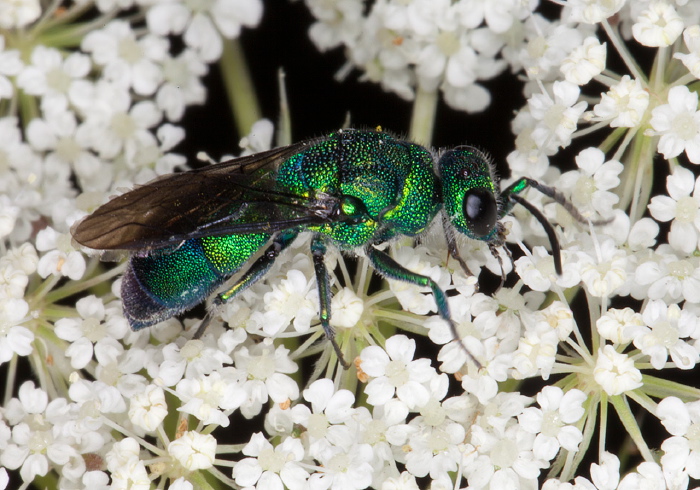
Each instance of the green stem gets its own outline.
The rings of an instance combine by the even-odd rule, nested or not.
[[[429,147],[432,141],[438,98],[438,91],[429,92],[418,89],[416,95],[414,102],[409,132],[409,138],[416,143]]]
[[[222,56],[219,62],[223,80],[225,86],[238,134],[242,136],[249,133],[254,122],[261,119],[261,111],[242,47],[238,39],[224,41],[224,46]]]
[[[609,400],[615,409],[617,414],[626,430],[638,449],[645,461],[654,462],[654,458],[648,446],[632,412],[627,401],[627,397],[619,395],[609,397]]]

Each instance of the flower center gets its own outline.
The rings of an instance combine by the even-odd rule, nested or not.
[[[135,39],[131,38],[125,38],[120,41],[118,49],[119,56],[123,59],[128,63],[132,65],[140,61],[143,57],[143,51],[140,45]]]
[[[698,203],[693,197],[689,196],[685,196],[678,200],[676,206],[675,214],[678,221],[688,223],[693,222],[697,214],[698,210]]]
[[[46,77],[47,85],[52,89],[57,92],[62,93],[67,93],[69,89],[71,80],[70,76],[63,71],[63,70],[59,68],[55,68],[47,72]]]
[[[56,147],[56,153],[63,161],[68,162],[74,162],[77,158],[81,152],[81,148],[72,137],[66,137],[58,140]]]
[[[327,429],[329,425],[327,418],[324,414],[311,414],[308,423],[307,428],[309,435],[317,439],[321,439],[326,435]]]
[[[404,385],[409,379],[405,363],[402,361],[394,360],[396,361],[390,361],[387,366],[385,371],[387,376],[392,384],[392,385],[396,387]]]
[[[266,448],[261,451],[258,457],[258,462],[263,470],[264,471],[270,471],[275,473],[279,473],[282,469],[285,463],[285,459],[283,455],[277,453],[271,448]]]
[[[114,114],[111,120],[111,127],[118,137],[122,139],[126,139],[131,137],[134,133],[136,129],[136,125],[130,115],[125,113],[118,113]]]
[[[105,325],[95,318],[87,318],[82,322],[82,326],[83,334],[86,338],[92,342],[96,342],[100,340],[105,337],[106,331]]]
[[[541,433],[546,436],[552,437],[556,437],[560,430],[563,424],[559,416],[559,411],[548,411],[543,414],[543,417]]]
[[[263,351],[262,355],[254,358],[252,360],[248,367],[249,376],[253,379],[264,380],[268,379],[275,371],[275,363],[273,358],[269,356],[267,351]]]
[[[678,135],[682,139],[687,141],[693,139],[698,133],[698,127],[691,114],[687,113],[681,113],[675,117],[671,125],[672,131]]]
[[[440,33],[437,37],[436,41],[436,45],[445,56],[449,57],[455,54],[459,51],[460,45],[459,40],[453,32],[446,31]]]
[[[510,468],[517,459],[518,451],[515,441],[504,439],[496,443],[490,453],[491,462],[498,468]]]
[[[656,338],[658,343],[668,348],[677,344],[679,337],[678,329],[668,321],[662,321],[654,325],[653,329],[653,333]]]

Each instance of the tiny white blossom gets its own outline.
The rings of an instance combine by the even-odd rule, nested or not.
[[[8,1],[0,2],[0,28],[7,29],[13,29],[26,27],[41,16],[42,8],[39,0],[22,0],[20,1]]]
[[[237,462],[233,469],[232,475],[237,484],[246,487],[256,486],[261,489],[286,487],[291,490],[303,489],[310,475],[301,464],[304,459],[304,448],[300,440],[290,437],[285,438],[282,442],[274,446],[265,438],[263,434],[258,432],[253,435],[242,451],[247,457]]]
[[[687,54],[683,53],[674,53],[674,58],[680,59],[692,75],[700,79],[700,25],[693,25],[686,28],[683,33],[684,42],[689,52]]]
[[[348,390],[342,389],[336,391],[330,379],[320,379],[311,384],[303,393],[304,399],[311,404],[311,409],[303,404],[298,404],[292,408],[291,414],[293,422],[306,428],[309,439],[309,452],[313,457],[317,457],[337,446],[348,448],[355,444],[357,434],[353,434],[345,423],[353,416],[356,410],[353,406],[355,399],[354,395]]]
[[[684,25],[683,20],[676,11],[674,7],[664,1],[654,1],[650,3],[648,8],[642,12],[632,27],[632,32],[635,38],[640,44],[651,47],[664,47],[672,45],[683,31]]]
[[[180,463],[185,468],[190,471],[194,471],[204,469],[211,468],[214,463],[215,454],[217,443],[216,439],[210,434],[201,434],[195,431],[187,431],[179,438],[171,442],[168,446],[168,453]]]
[[[547,93],[533,95],[528,101],[530,112],[537,122],[537,126],[533,131],[532,136],[540,148],[547,150],[568,146],[571,140],[571,136],[576,129],[579,118],[583,113],[587,105],[586,101],[578,101],[580,90],[578,86],[566,81],[557,81],[552,85],[553,98]]]
[[[601,100],[593,109],[594,114],[599,118],[603,120],[611,119],[610,124],[611,127],[635,127],[640,123],[649,104],[649,93],[642,86],[638,79],[631,79],[629,75],[624,75],[617,84],[611,86],[608,92],[601,94]]]
[[[692,163],[700,163],[700,111],[698,111],[698,92],[692,92],[685,86],[677,86],[670,89],[668,93],[668,103],[658,106],[652,110],[652,116],[650,123],[654,130],[661,136],[658,145],[658,150],[667,159],[675,157],[684,151]]]
[[[582,46],[575,48],[563,62],[560,68],[567,81],[580,85],[585,85],[593,78],[601,73],[605,67],[606,61],[606,43],[601,44],[597,37],[592,36],[585,39]]]
[[[39,251],[46,252],[39,261],[37,271],[41,277],[47,277],[52,274],[66,276],[74,280],[80,279],[85,272],[86,266],[84,255],[73,248],[70,235],[57,233],[53,228],[47,227],[37,233],[36,246]]]
[[[178,410],[195,416],[205,424],[216,424],[226,428],[231,422],[222,410],[232,410],[241,406],[246,398],[246,394],[241,385],[238,374],[230,368],[225,368],[221,371],[217,371],[205,376],[200,376],[195,379],[182,379],[176,386],[177,395],[181,398],[184,403]]]
[[[636,312],[630,308],[622,309],[608,309],[596,322],[596,330],[602,337],[616,344],[625,344],[632,341],[634,328],[645,325],[641,314]]]
[[[365,392],[368,396],[368,403],[376,406],[384,404],[392,398],[394,394],[411,408],[424,405],[428,401],[429,393],[425,384],[437,374],[430,364],[430,359],[423,359],[412,360],[415,352],[415,341],[402,335],[395,335],[386,340],[385,350],[378,346],[370,346],[364,349],[360,356],[362,370],[368,375],[374,378],[366,385]]]
[[[696,402],[685,403],[676,397],[667,397],[660,401],[657,407],[656,414],[664,426],[673,435],[662,443],[661,448],[665,453],[661,458],[661,463],[665,469],[670,468],[677,470],[687,471],[689,476],[696,479],[700,477],[700,452],[698,448],[699,438],[697,427],[700,422],[700,403]]]
[[[598,354],[593,372],[595,380],[608,395],[612,396],[619,395],[627,391],[633,390],[642,386],[642,377],[641,373],[634,365],[634,360],[624,354],[616,352],[612,345],[606,345],[598,351]]]
[[[560,178],[557,188],[571,192],[571,199],[576,208],[583,211],[592,209],[606,218],[612,214],[612,207],[619,201],[619,197],[610,190],[618,186],[620,182],[619,176],[624,168],[621,162],[615,160],[605,161],[605,154],[598,148],[591,147],[583,150],[576,156],[575,160],[579,170],[564,173]]]
[[[578,265],[582,280],[589,293],[597,297],[609,296],[624,285],[627,279],[627,264],[628,260],[625,251],[617,248],[612,239],[603,237],[599,247],[599,257],[595,258],[587,253],[579,252],[579,257],[580,261]]]
[[[533,453],[536,458],[551,461],[559,451],[560,447],[572,452],[576,451],[583,438],[582,431],[573,425],[584,415],[585,411],[582,405],[587,396],[577,388],[564,393],[560,388],[552,386],[545,386],[537,396],[537,402],[541,408],[531,407],[526,408],[518,417],[519,422],[525,431],[536,434],[535,440],[533,444]]]
[[[614,0],[610,1],[596,0],[568,0],[567,5],[571,8],[570,15],[570,20],[578,22],[582,22],[590,24],[597,24],[611,17],[621,9],[625,5],[625,0]]]
[[[634,343],[642,352],[650,357],[650,362],[655,369],[661,369],[665,366],[669,353],[676,367],[682,369],[692,369],[697,363],[700,357],[696,349],[684,340],[692,336],[697,336],[700,328],[696,315],[688,311],[682,310],[676,305],[667,305],[661,300],[649,301],[641,315],[646,325],[634,328],[632,332]]]
[[[699,247],[700,239],[700,178],[696,179],[693,173],[688,169],[678,166],[666,179],[668,195],[661,195],[653,197],[648,206],[650,213],[656,220],[664,222],[672,221],[671,228],[668,238],[671,246],[685,254],[690,254]]]
[[[168,413],[167,405],[163,389],[154,385],[149,385],[144,392],[136,394],[131,400],[128,414],[131,422],[147,431],[153,431],[157,429],[164,420]]]

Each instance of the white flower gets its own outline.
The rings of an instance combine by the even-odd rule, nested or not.
[[[44,118],[35,118],[30,121],[26,131],[27,140],[36,151],[47,152],[45,159],[46,165],[71,166],[75,172],[84,191],[106,191],[112,183],[113,173],[112,168],[104,163],[90,151],[85,142],[76,137],[78,125],[74,112],[59,110],[54,110],[45,113]]]
[[[614,0],[610,1],[598,0],[568,0],[567,6],[571,8],[570,15],[570,20],[576,22],[582,22],[590,24],[597,24],[611,17],[621,9],[625,5],[625,0]]]
[[[602,237],[602,240],[598,247],[599,256],[595,258],[587,253],[579,252],[579,272],[583,282],[590,294],[599,297],[609,296],[615,292],[624,285],[627,280],[627,265],[628,259],[625,251],[616,247],[612,239]]]
[[[206,96],[206,89],[202,83],[202,79],[208,71],[207,65],[189,48],[174,57],[167,53],[162,61],[163,82],[156,95],[156,103],[159,109],[163,111],[169,121],[179,121],[184,114],[186,106],[204,103]]]
[[[12,298],[0,299],[0,364],[10,361],[15,354],[21,356],[27,356],[33,352],[33,344],[35,337],[33,332],[20,324],[26,317],[30,307],[24,299]]]
[[[330,322],[330,326],[338,328],[352,328],[360,322],[365,307],[362,298],[356,295],[354,291],[348,287],[344,287],[334,294],[331,303],[331,308],[332,316]]]
[[[560,178],[557,188],[561,190],[568,190],[571,194],[571,199],[575,207],[581,211],[592,209],[606,218],[612,215],[612,207],[620,200],[617,195],[608,191],[618,186],[620,182],[619,176],[624,168],[621,162],[615,160],[605,161],[605,154],[597,148],[590,147],[583,150],[576,156],[575,161],[580,170],[564,173]]]
[[[232,475],[238,485],[249,487],[255,485],[261,489],[286,487],[291,490],[303,489],[310,475],[301,464],[305,457],[304,448],[300,440],[290,437],[285,438],[282,442],[274,446],[265,438],[263,434],[258,432],[252,435],[251,439],[242,451],[247,457],[237,462],[233,469]]]
[[[354,444],[348,448],[333,447],[317,456],[322,470],[311,475],[308,482],[308,488],[335,488],[351,490],[368,488],[372,481],[372,469],[371,462],[374,457],[371,446],[367,444]]]
[[[634,365],[634,360],[624,354],[616,352],[612,345],[606,345],[598,351],[598,354],[593,372],[595,380],[608,395],[612,396],[619,395],[628,391],[633,390],[642,386],[642,377],[641,373]]]
[[[658,145],[658,150],[667,159],[675,157],[684,151],[692,163],[700,163],[700,111],[698,111],[698,96],[696,92],[692,92],[685,86],[677,86],[670,89],[668,95],[668,103],[658,106],[652,110],[652,116],[650,123],[654,130],[661,136]]]
[[[263,342],[253,345],[250,349],[246,346],[239,347],[233,354],[236,367],[246,373],[247,380],[242,388],[248,393],[248,398],[241,408],[243,415],[249,418],[259,413],[263,405],[268,402],[268,398],[276,403],[283,403],[295,400],[299,397],[299,388],[297,382],[286,374],[298,371],[298,365],[289,359],[289,350],[282,346],[275,348],[271,338],[265,338]]]
[[[662,423],[672,436],[662,443],[661,448],[665,453],[661,458],[661,463],[665,470],[669,468],[687,471],[689,476],[696,479],[700,477],[700,451],[698,450],[699,436],[696,429],[700,420],[700,404],[696,402],[684,403],[676,397],[667,397],[660,401],[657,407],[656,414]]]
[[[651,365],[656,369],[663,369],[670,353],[674,364],[681,369],[692,369],[697,363],[700,357],[696,349],[689,343],[684,340],[698,335],[700,325],[695,314],[681,309],[675,304],[667,306],[662,300],[649,301],[642,314],[646,326],[633,328],[632,333],[634,340],[634,345],[650,358]]]
[[[616,344],[626,344],[632,341],[633,337],[633,328],[643,326],[644,322],[641,314],[636,312],[630,308],[618,309],[610,308],[596,322],[596,330],[602,337]]]
[[[689,52],[687,54],[683,53],[674,53],[674,58],[680,59],[692,75],[700,79],[700,25],[693,25],[685,29],[683,33],[684,42]]]
[[[186,4],[178,2],[159,2],[147,11],[147,22],[150,31],[162,36],[184,33],[183,38],[188,47],[194,48],[205,62],[212,62],[220,57],[223,46],[221,36],[230,39],[238,37],[243,26],[251,27],[258,24],[262,16],[263,3],[259,0],[215,0],[211,2],[197,1]]]
[[[77,83],[75,89],[71,91],[71,99],[85,117],[85,123],[78,128],[77,137],[82,146],[91,146],[103,159],[113,159],[122,152],[126,155],[127,162],[131,162],[136,155],[142,141],[148,141],[153,138],[148,129],[157,125],[161,119],[161,115],[153,102],[145,100],[132,105],[131,97],[126,89],[101,79],[94,85],[87,82]]]
[[[283,330],[292,322],[295,330],[300,333],[308,332],[312,320],[318,313],[318,294],[315,281],[309,278],[300,270],[293,269],[287,272],[287,277],[272,286],[272,290],[264,295],[263,300],[265,306],[264,321],[264,332],[268,335],[274,335]]]
[[[42,45],[37,45],[31,53],[31,65],[24,67],[17,77],[17,85],[29,94],[42,97],[42,108],[46,112],[66,110],[68,95],[76,80],[82,79],[87,76],[91,68],[90,58],[83,53],[74,52],[64,58],[60,50]]]
[[[635,280],[638,286],[648,286],[645,296],[652,300],[661,299],[668,303],[681,301],[685,299],[694,303],[700,302],[700,269],[698,265],[698,259],[694,257],[683,259],[672,253],[667,245],[658,248],[657,253],[652,259],[640,263],[635,272]]]
[[[45,278],[52,274],[57,275],[66,276],[74,280],[80,279],[85,272],[86,266],[84,255],[73,248],[69,234],[59,234],[52,227],[48,227],[38,232],[36,240],[36,246],[38,251],[47,252],[39,260],[37,271],[40,276]]]
[[[5,50],[5,40],[4,36],[0,35],[0,100],[4,99],[8,99],[12,97],[14,92],[13,84],[7,77],[17,75],[21,70],[23,66],[18,50]]]
[[[82,459],[76,448],[81,446],[77,441],[84,435],[80,427],[72,417],[66,399],[57,397],[50,401],[46,392],[36,387],[32,381],[26,381],[19,388],[17,398],[12,398],[5,404],[3,417],[12,427],[11,439],[3,441],[3,448],[0,452],[0,464],[11,470],[19,469],[19,473],[23,481],[28,485],[38,476],[44,476],[51,470],[58,470],[65,465],[72,477],[79,478],[85,470],[84,464],[73,472],[69,470]],[[95,446],[90,446],[89,451],[101,448],[102,433],[92,429],[96,439],[101,441]],[[73,427],[72,431],[66,428]]]
[[[601,44],[597,37],[592,36],[585,39],[582,46],[576,47],[563,62],[560,69],[565,76],[566,80],[577,85],[585,85],[593,78],[601,73],[605,67],[606,61],[606,43]]]
[[[370,346],[364,349],[360,356],[361,362],[360,367],[368,375],[374,378],[366,385],[365,392],[368,396],[367,402],[375,406],[385,404],[395,395],[410,408],[421,406],[428,402],[429,392],[425,384],[431,380],[436,374],[435,370],[430,365],[430,359],[422,359],[412,360],[415,352],[415,341],[402,335],[395,335],[386,340],[385,350],[378,346]]]
[[[304,400],[311,403],[311,409],[306,405],[298,404],[292,408],[291,414],[293,422],[306,428],[309,439],[309,454],[314,457],[318,457],[336,447],[349,448],[355,445],[358,434],[352,433],[346,423],[354,414],[356,410],[353,406],[356,397],[347,389],[336,390],[331,379],[320,379],[311,384],[303,393]]]
[[[545,386],[537,396],[537,401],[541,408],[530,407],[525,409],[518,417],[519,422],[524,430],[537,435],[533,444],[533,453],[535,457],[542,460],[551,461],[556,455],[561,447],[571,452],[575,452],[583,438],[582,431],[573,425],[584,415],[583,403],[586,399],[586,395],[578,389],[572,389],[565,394],[560,388],[552,386]]]
[[[72,367],[76,369],[83,369],[93,357],[93,349],[97,362],[104,365],[116,363],[117,357],[123,353],[123,346],[117,341],[124,337],[129,331],[128,323],[118,311],[108,315],[101,300],[93,295],[77,300],[76,309],[81,318],[62,318],[55,322],[55,333],[59,337],[72,343],[66,350],[66,354],[71,360]]]
[[[588,104],[584,101],[577,102],[580,92],[579,87],[569,82],[563,81],[558,81],[553,83],[552,90],[554,99],[547,93],[533,95],[528,101],[531,114],[537,122],[537,127],[533,130],[532,137],[543,150],[554,150],[560,146],[565,147],[570,144],[571,136],[576,129],[578,120]]]
[[[602,454],[600,464],[592,463],[590,469],[591,479],[595,485],[595,487],[601,490],[613,490],[617,488],[620,480],[620,462],[617,456],[606,451]]]
[[[227,428],[230,422],[223,410],[232,410],[241,406],[247,395],[243,389],[238,374],[231,368],[225,368],[220,371],[216,371],[206,376],[199,376],[193,379],[183,379],[176,385],[176,391],[183,404],[178,410],[195,416],[205,424],[216,424]]]
[[[41,16],[42,9],[39,0],[21,0],[19,1],[6,1],[0,2],[0,28],[5,29],[13,29],[26,27]]]
[[[631,79],[629,75],[624,75],[616,85],[611,86],[608,92],[601,94],[601,101],[593,109],[594,114],[599,118],[603,120],[611,119],[610,124],[611,127],[634,127],[639,125],[649,104],[649,93],[642,86],[638,79]]]
[[[211,468],[214,463],[215,454],[217,443],[216,439],[210,434],[201,434],[195,431],[187,431],[179,438],[171,442],[168,446],[168,453],[180,463],[185,468],[190,471],[194,471],[204,469]]]
[[[154,385],[149,385],[144,392],[138,393],[131,399],[128,415],[131,422],[147,431],[154,431],[159,427],[168,414],[168,409],[163,389]]]
[[[668,236],[670,245],[685,254],[690,254],[697,249],[700,243],[700,178],[695,179],[693,174],[690,170],[683,167],[677,166],[671,175],[666,178],[668,195],[661,195],[653,197],[648,206],[651,215],[658,221],[667,222],[672,220],[670,232]]]
[[[103,66],[103,78],[123,88],[132,88],[136,94],[145,96],[154,94],[157,88],[163,79],[163,74],[161,65],[170,46],[167,39],[151,34],[146,35],[138,39],[135,33],[127,22],[114,20],[101,29],[89,32],[82,40],[81,47],[85,52],[91,53],[96,64]]]
[[[683,20],[678,14],[673,6],[663,1],[655,1],[649,4],[648,9],[644,10],[638,18],[632,28],[632,32],[634,37],[640,44],[651,47],[664,47],[672,45],[683,31],[684,25]]]

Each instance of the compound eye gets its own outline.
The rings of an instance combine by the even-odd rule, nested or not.
[[[466,221],[470,231],[479,238],[487,236],[492,231],[496,224],[498,216],[498,211],[496,202],[493,193],[486,189],[481,188],[468,191],[465,195],[463,203],[463,209]]]

